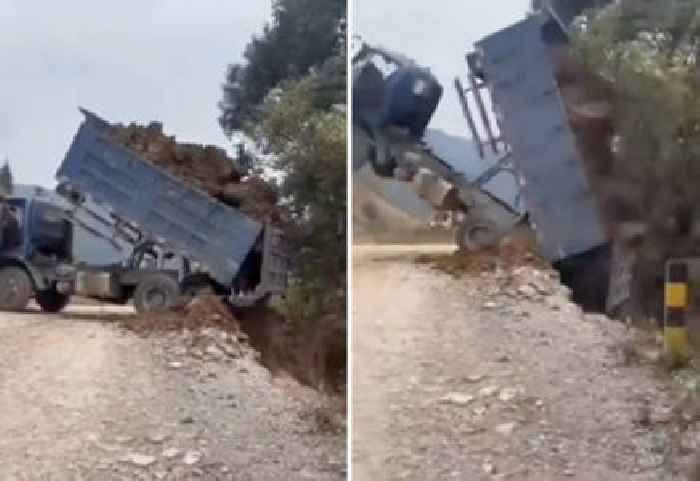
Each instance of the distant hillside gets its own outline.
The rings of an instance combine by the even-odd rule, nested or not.
[[[438,156],[454,167],[457,170],[464,173],[469,178],[474,178],[489,167],[493,163],[494,159],[481,159],[478,155],[472,141],[464,137],[451,135],[441,130],[433,129],[427,129],[424,140]]]
[[[433,209],[420,199],[416,195],[406,184],[377,177],[368,166],[353,173],[353,229],[355,242],[398,242],[402,243],[419,242],[451,242],[452,237],[450,231],[443,229],[430,229],[430,221]]]
[[[480,158],[472,140],[459,136],[450,135],[443,131],[435,129],[428,129],[424,140],[437,155],[458,171],[464,173],[468,179],[476,179],[497,161],[497,157],[488,154],[484,159]],[[511,174],[499,174],[489,183],[484,188],[510,205],[514,204],[517,190],[517,186]]]
[[[377,177],[369,166],[366,166],[353,173],[354,194],[359,186],[363,186],[363,192],[374,192],[382,201],[395,206],[396,212],[401,212],[401,217],[411,218],[418,222],[423,222],[427,223],[430,220],[433,210],[431,206],[417,196],[410,186],[405,183]],[[360,200],[361,196],[353,197],[353,201]]]
[[[368,166],[353,171],[353,215],[357,232],[361,223],[364,228],[370,226],[397,229],[402,225],[411,230],[427,227],[433,211],[432,207],[417,196],[410,186],[403,182],[380,178],[374,174]],[[496,162],[494,156],[483,159],[479,157],[472,142],[467,138],[450,135],[440,130],[430,129],[426,133],[425,142],[436,154],[456,170],[465,174],[468,179],[475,179]],[[514,205],[516,194],[516,185],[512,175],[500,174],[485,186],[487,190],[510,205]],[[366,214],[376,214],[375,223]]]

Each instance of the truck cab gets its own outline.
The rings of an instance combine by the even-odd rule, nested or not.
[[[0,226],[2,230],[0,237],[0,310],[20,311],[25,309],[33,298],[45,312],[58,312],[69,302],[69,296],[57,290],[57,275],[63,267],[71,264],[73,256],[73,226],[65,217],[61,209],[47,202],[30,197],[10,196],[0,201]]]

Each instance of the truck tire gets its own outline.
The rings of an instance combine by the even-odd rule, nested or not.
[[[477,221],[464,224],[460,224],[457,228],[455,234],[455,242],[460,250],[472,251],[476,251],[498,245],[500,238],[498,230],[496,226],[487,221]]]
[[[185,278],[182,284],[181,292],[184,297],[190,299],[200,295],[215,294],[216,290],[208,276],[204,275],[192,275],[192,276]]]
[[[133,298],[135,310],[141,314],[167,311],[175,306],[180,297],[180,287],[177,281],[168,275],[153,275],[145,278],[137,285]]]
[[[36,293],[36,301],[43,311],[49,313],[57,313],[63,310],[67,306],[70,301],[70,295],[63,294],[51,289],[51,290],[40,291]]]
[[[0,310],[5,311],[21,311],[25,310],[33,294],[33,286],[32,281],[26,271],[18,267],[5,267],[0,270]]]

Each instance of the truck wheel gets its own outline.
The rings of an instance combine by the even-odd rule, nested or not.
[[[496,246],[500,239],[498,229],[490,223],[484,221],[465,224],[460,224],[457,228],[455,235],[455,241],[460,250],[472,251],[476,251],[487,248]]]
[[[22,269],[18,267],[5,267],[0,270],[0,310],[7,311],[20,311],[25,310],[33,293],[33,287],[32,282],[28,274]]]
[[[196,275],[185,279],[182,284],[182,288],[181,289],[183,296],[189,299],[196,297],[200,295],[215,294],[215,289],[208,276],[200,276]]]
[[[49,313],[57,313],[63,310],[67,306],[70,301],[70,296],[68,295],[62,294],[54,290],[48,290],[44,291],[40,291],[36,293],[36,301],[43,311]]]
[[[166,311],[174,306],[177,302],[180,296],[180,287],[177,281],[171,277],[166,275],[154,275],[146,278],[138,284],[134,294],[134,306],[138,313],[149,313]]]

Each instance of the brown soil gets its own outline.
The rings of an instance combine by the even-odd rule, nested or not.
[[[201,295],[176,309],[167,312],[130,316],[117,320],[121,326],[143,336],[171,331],[188,332],[188,344],[192,347],[198,346],[203,348],[213,343],[225,345],[227,353],[235,357],[243,357],[245,353],[251,351],[248,342],[248,336],[243,332],[239,323],[229,308],[221,299],[214,295]]]
[[[346,330],[344,321],[331,322],[327,320],[315,324],[316,328],[299,328],[286,321],[283,316],[270,308],[262,307],[237,310],[236,315],[240,322],[242,328],[249,336],[251,345],[260,353],[260,361],[274,374],[288,373],[303,384],[335,393],[343,393],[346,388],[347,361]]]
[[[215,146],[176,142],[175,136],[167,136],[163,133],[161,123],[153,122],[147,126],[134,125],[113,125],[109,134],[112,140],[134,151],[143,159],[163,169],[226,204],[239,209],[248,215],[259,220],[269,220],[277,222],[286,217],[284,210],[278,206],[278,196],[276,188],[258,176],[246,176],[246,172],[238,172],[233,161],[224,150]]]
[[[426,264],[438,270],[446,273],[456,278],[487,272],[492,272],[498,269],[509,269],[526,265],[549,268],[550,264],[536,253],[535,241],[527,232],[517,231],[510,236],[504,239],[499,246],[475,252],[458,251],[451,255],[425,254],[420,255],[415,258],[416,264]]]
[[[226,304],[215,295],[202,295],[171,311],[124,317],[118,319],[124,327],[137,333],[146,335],[157,332],[172,331],[187,329],[217,328],[232,333],[240,333],[241,329],[238,321]]]

